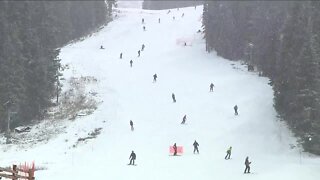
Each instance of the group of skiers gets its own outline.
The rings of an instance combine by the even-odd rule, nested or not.
[[[246,157],[245,162],[245,169],[244,173],[250,173],[250,166],[251,162],[249,161],[249,157]],[[132,151],[129,158],[130,159],[130,163],[127,165],[135,165],[136,155],[134,151]],[[195,140],[193,144],[193,152],[195,155],[195,153],[199,154],[199,143]],[[231,157],[232,146],[231,146],[227,149],[226,153],[225,160],[229,160]],[[173,156],[177,156],[178,154],[178,148],[175,142],[173,146],[172,145],[173,151]],[[140,57],[142,51],[144,50],[145,46],[146,45],[142,44],[141,50],[138,50],[138,57]],[[182,119],[182,120],[181,124],[186,124],[187,116],[188,115],[184,115]],[[238,107],[236,104],[234,107],[234,113],[237,117],[238,113]],[[157,82],[158,75],[154,73],[153,77],[153,81],[154,83]],[[209,91],[212,92],[213,92],[213,88],[215,87],[213,83],[211,83],[209,87]],[[173,103],[176,103],[176,97],[174,93],[172,93],[172,97]],[[131,119],[130,122],[131,131],[134,131],[133,122]],[[130,67],[132,67],[133,62],[134,61],[130,60]],[[142,18],[142,24],[145,24],[144,18]],[[122,59],[122,53],[120,53],[120,59]],[[144,32],[146,29],[146,28],[144,25],[143,28]],[[184,13],[182,13],[181,17],[184,17]],[[160,23],[160,17],[158,20],[158,23]],[[172,11],[169,10],[167,14],[168,14]],[[100,49],[104,49],[102,45]],[[173,21],[175,19],[174,15],[173,17]],[[199,29],[198,33],[201,32]],[[185,41],[185,46],[187,45]],[[196,10],[196,5],[195,8]]]
[[[141,51],[143,51],[145,49],[145,45],[143,43],[141,49],[142,50],[138,50],[138,56],[136,57],[140,57],[141,53]],[[130,64],[131,69],[133,65],[133,60],[131,59],[129,62]],[[123,57],[123,53],[121,51],[120,55],[120,59],[124,58]],[[101,47],[102,47],[102,46],[101,45]]]

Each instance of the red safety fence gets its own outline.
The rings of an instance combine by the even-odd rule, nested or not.
[[[179,155],[183,154],[183,146],[177,146],[177,154],[181,154]],[[173,154],[174,153],[174,149],[173,146],[170,146],[169,149],[170,154]]]

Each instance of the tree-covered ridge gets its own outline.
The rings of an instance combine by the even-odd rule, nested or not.
[[[248,64],[256,66],[257,70],[271,79],[274,90],[274,104],[278,113],[301,139],[306,150],[310,152],[320,154],[320,42],[320,2],[314,1],[306,1],[302,2],[296,1],[231,1],[209,1],[204,4],[203,24],[205,33],[206,45],[207,51],[215,50],[219,55],[232,60],[245,59]]]
[[[89,33],[92,29],[104,24],[112,19],[111,12],[114,1],[21,1],[1,1],[0,4],[0,94],[0,130],[4,130],[6,127],[8,113],[7,108],[11,106],[18,113],[14,116],[16,120],[13,125],[17,125],[29,123],[33,119],[40,119],[46,109],[52,105],[52,99],[56,95],[60,63],[58,59],[59,50],[56,49],[68,42]],[[15,104],[8,103],[9,101]]]

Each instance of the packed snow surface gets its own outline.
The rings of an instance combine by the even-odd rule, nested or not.
[[[206,53],[203,34],[197,32],[201,27],[203,6],[176,9],[152,11],[129,6],[132,1],[117,9],[118,13],[117,17],[103,29],[82,41],[68,45],[62,48],[60,56],[63,64],[69,64],[71,68],[63,72],[65,78],[87,76],[94,76],[98,81],[96,86],[91,86],[102,102],[93,114],[86,116],[80,116],[74,121],[65,120],[65,133],[60,134],[46,143],[40,144],[28,149],[10,148],[0,156],[1,166],[8,166],[14,163],[32,162],[45,169],[36,171],[36,180],[67,180],[74,179],[81,180],[96,179],[123,180],[127,179],[140,180],[241,180],[245,179],[266,180],[276,179],[301,180],[320,180],[320,158],[301,152],[299,147],[291,148],[297,142],[283,123],[279,122],[273,106],[273,92],[268,79],[253,72],[247,72],[245,67],[239,63],[226,60],[212,53]],[[97,128],[102,128],[101,135],[73,147],[79,138],[84,137]],[[171,156],[168,148],[175,143],[184,149],[182,156]],[[251,174],[244,174],[244,160],[248,155],[251,162]],[[136,166],[128,166],[130,153],[133,149],[137,155]],[[195,139],[199,144],[200,154],[193,154],[193,143]],[[224,160],[229,145],[233,147],[230,160]],[[146,47],[139,58],[137,53],[143,43]],[[239,116],[234,115],[233,105],[238,105]],[[186,125],[180,125],[183,115],[187,115]],[[133,120],[135,131],[130,131],[129,120]],[[213,92],[209,92],[210,82],[215,85]],[[172,103],[171,93],[175,94],[177,102]],[[157,82],[153,83],[153,74],[158,74]],[[129,60],[133,60],[133,67],[130,66]],[[122,51],[123,59],[118,58]],[[99,49],[102,44],[105,49]],[[144,17],[145,24],[141,24]]]

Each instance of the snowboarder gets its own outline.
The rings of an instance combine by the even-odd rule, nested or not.
[[[101,44],[100,49],[104,49],[104,48]]]
[[[154,74],[153,77],[153,82],[156,82],[157,78],[157,74]]]
[[[194,148],[193,154],[194,152],[194,155],[196,151],[199,155],[199,151],[198,147],[199,145],[197,141],[195,140],[193,144]]]
[[[134,61],[130,60],[130,67],[132,67],[133,62]]]
[[[133,122],[134,121],[130,120],[131,131],[134,131]]]
[[[210,92],[214,92],[213,91],[214,84],[212,82],[210,85]]]
[[[120,59],[122,59],[122,55],[123,55],[121,51],[120,55]]]
[[[227,155],[225,157],[226,161],[228,159],[230,159],[232,147],[230,146],[228,150],[227,151]]]
[[[172,95],[173,103],[176,103],[175,94],[173,92]]]
[[[160,23],[160,18],[158,18],[158,23]]]
[[[130,160],[129,166],[130,165],[134,165],[134,163],[136,159],[136,155],[133,150],[132,153],[131,153],[129,158]]]
[[[174,155],[175,157],[177,154],[177,147],[175,142],[173,146],[174,152],[173,156]]]
[[[238,106],[236,104],[234,107],[235,115],[238,115]]]
[[[185,114],[181,123],[181,124],[185,124],[186,120],[186,116]]]
[[[140,57],[140,50],[138,50],[138,57]]]
[[[145,47],[145,45],[143,43],[142,46],[141,51],[143,51]]]
[[[144,24],[144,18],[142,18],[142,24]]]
[[[144,32],[146,29],[146,27],[144,25],[143,28]]]
[[[250,166],[251,162],[249,162],[249,157],[247,156],[245,160],[245,165],[246,167],[244,173],[250,173]]]
[[[183,12],[181,17],[184,17],[184,13]]]

